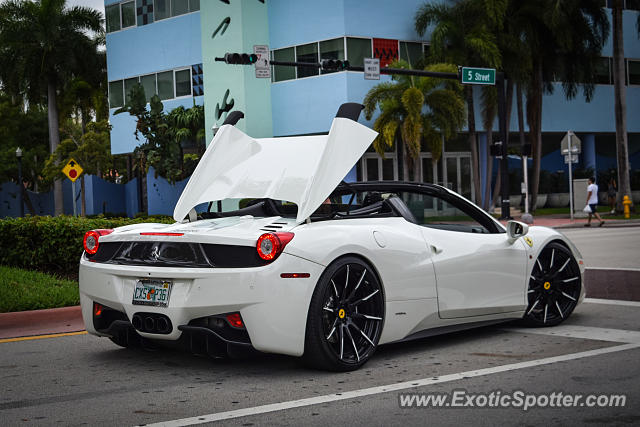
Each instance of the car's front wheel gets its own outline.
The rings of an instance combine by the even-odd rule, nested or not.
[[[560,243],[552,242],[543,249],[537,259],[531,274],[528,291],[528,305],[524,320],[527,325],[534,326],[551,326],[556,325],[567,319],[578,303],[582,286],[580,270],[577,262],[571,251]]]
[[[308,315],[305,345],[305,360],[311,365],[318,368],[339,371],[355,370],[364,364],[375,352],[382,331],[385,312],[383,290],[375,272],[368,264],[356,257],[344,257],[331,264],[322,275],[313,294]]]

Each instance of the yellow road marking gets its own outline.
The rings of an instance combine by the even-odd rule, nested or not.
[[[15,342],[20,341],[35,340],[40,339],[55,338],[67,336],[71,336],[87,334],[87,331],[81,331],[77,332],[61,333],[56,334],[38,335],[34,336],[0,339],[0,343]]]

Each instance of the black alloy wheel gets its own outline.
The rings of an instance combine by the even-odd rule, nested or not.
[[[372,268],[360,259],[355,257],[346,257],[338,260],[329,266],[322,275],[312,297],[308,317],[305,344],[305,358],[308,363],[317,368],[339,371],[355,370],[364,364],[375,352],[383,328],[385,311],[383,290],[381,284]]]
[[[525,323],[531,326],[551,326],[556,325],[567,319],[577,305],[581,290],[581,276],[579,266],[570,250],[561,244],[552,242],[543,249],[536,261],[531,274],[528,291],[528,306],[524,317]]]

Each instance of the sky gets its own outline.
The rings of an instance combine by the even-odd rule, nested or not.
[[[98,10],[104,15],[104,0],[67,0],[67,4],[70,6],[85,6],[93,8]],[[6,0],[0,0],[0,3],[2,3]]]
[[[70,6],[85,6],[93,8],[99,10],[104,16],[104,0],[67,0],[67,4]]]

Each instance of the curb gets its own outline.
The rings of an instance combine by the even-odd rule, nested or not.
[[[621,220],[606,220],[602,228],[610,228],[633,227],[640,227],[640,220],[627,220],[629,221]],[[568,224],[562,224],[555,226],[550,226],[555,229],[578,228],[586,228],[583,223],[570,223]],[[591,228],[598,228],[597,224],[598,224],[597,220],[593,222],[596,225],[592,225]],[[534,224],[535,226],[535,219]]]
[[[12,338],[37,335],[84,331],[85,329],[80,306],[68,307],[20,312],[0,313],[0,339]]]

